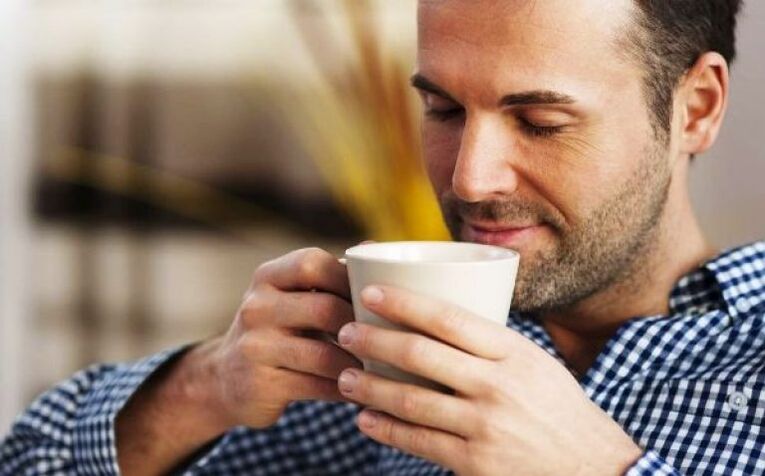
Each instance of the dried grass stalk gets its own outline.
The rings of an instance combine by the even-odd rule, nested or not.
[[[403,59],[382,49],[374,11],[369,0],[342,0],[341,9],[354,50],[350,55],[336,41],[326,22],[326,12],[314,0],[291,0],[292,15],[307,48],[321,75],[320,85],[306,92],[298,104],[291,105],[289,117],[337,201],[362,228],[370,238],[380,240],[417,239],[449,239],[439,209],[422,164],[416,106],[408,86],[408,74]],[[338,60],[336,55],[342,55],[343,61],[340,68],[330,62]],[[307,14],[313,18],[306,22]]]

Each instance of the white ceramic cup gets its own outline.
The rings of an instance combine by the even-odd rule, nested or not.
[[[361,304],[360,293],[366,286],[378,284],[400,287],[422,295],[448,301],[468,311],[497,323],[504,327],[509,313],[519,262],[519,253],[500,247],[471,243],[447,242],[382,242],[358,245],[345,251],[345,259],[348,269],[355,319],[360,322],[387,328],[411,331],[394,324],[371,312]],[[405,372],[381,362],[364,360],[363,364],[366,370],[391,379],[442,390],[443,387],[423,378]]]

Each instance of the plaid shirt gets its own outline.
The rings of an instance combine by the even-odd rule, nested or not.
[[[583,390],[647,451],[629,471],[629,475],[673,475],[683,473],[698,475],[765,475],[765,241],[728,251],[682,279],[676,285],[669,299],[670,315],[629,320],[618,331],[580,382]],[[189,475],[253,474],[258,475],[429,475],[450,474],[447,470],[368,439],[357,430],[353,421],[359,407],[347,403],[295,402],[272,428],[260,431],[238,426],[202,450],[182,473]],[[75,474],[104,475],[117,474],[114,422],[116,415],[136,388],[164,362],[183,350],[175,349],[132,364],[93,366],[39,397],[19,418],[0,447],[0,474]],[[512,314],[507,323],[561,360],[548,335],[538,323]]]

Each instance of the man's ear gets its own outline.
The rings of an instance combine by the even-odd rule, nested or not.
[[[680,86],[682,101],[680,105],[683,118],[680,147],[682,152],[692,156],[707,151],[714,143],[719,133],[727,107],[729,91],[729,70],[727,62],[719,53],[709,52],[702,55],[685,75]]]

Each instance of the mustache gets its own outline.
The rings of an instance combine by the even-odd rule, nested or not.
[[[546,224],[557,230],[563,230],[565,226],[565,220],[559,215],[549,210],[540,203],[527,201],[514,197],[501,200],[497,199],[478,202],[468,202],[461,199],[452,193],[442,196],[442,206],[446,221],[452,226],[460,225],[467,219],[475,221],[516,222],[520,221]]]

